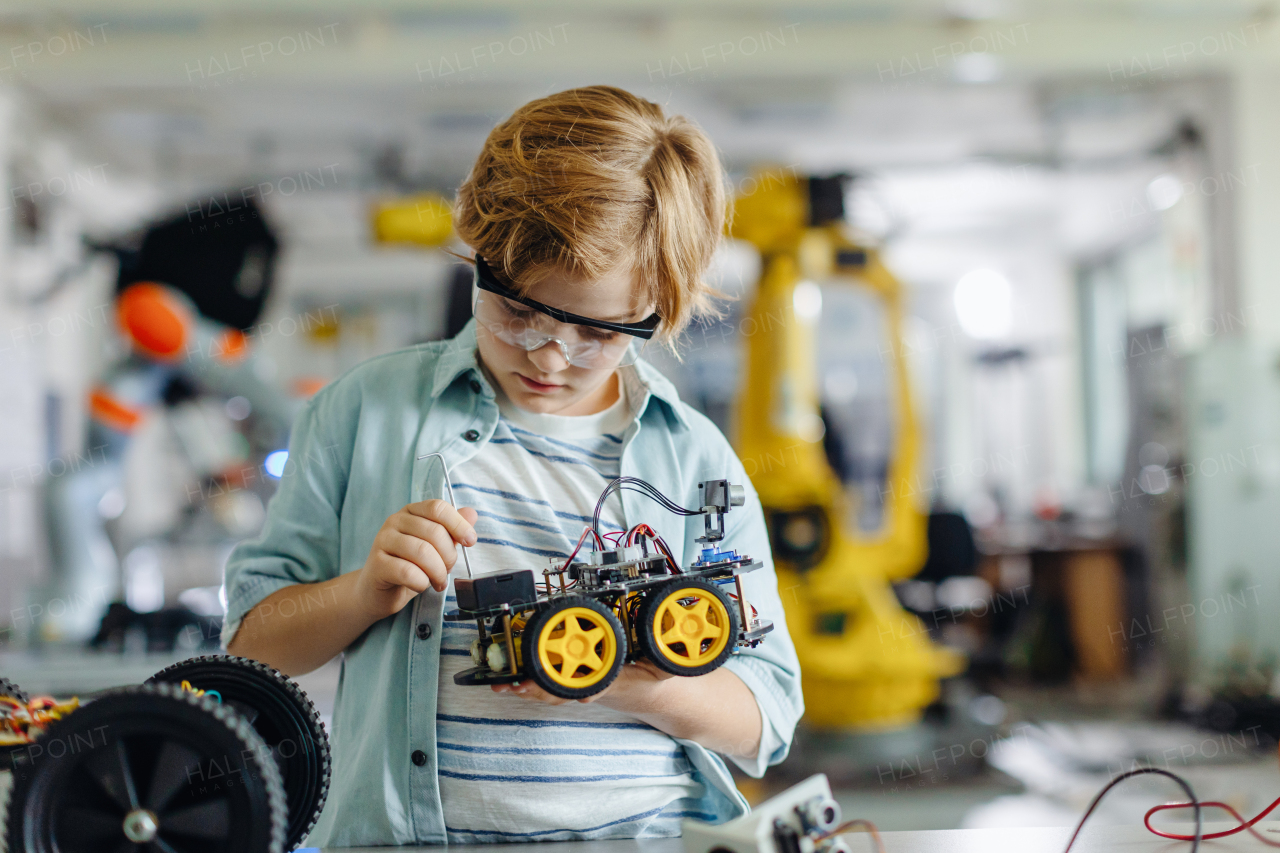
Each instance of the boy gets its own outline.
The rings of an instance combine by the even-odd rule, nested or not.
[[[677,835],[684,816],[719,822],[747,811],[718,752],[755,777],[785,757],[802,706],[798,666],[783,617],[760,504],[739,461],[715,426],[680,401],[669,383],[637,356],[650,335],[667,344],[709,304],[702,276],[722,232],[725,201],[719,160],[706,135],[680,117],[666,118],[658,106],[611,87],[587,87],[533,101],[495,128],[456,199],[456,232],[476,254],[475,318],[455,339],[372,358],[315,395],[294,424],[288,466],[260,537],[237,548],[226,566],[226,648],[296,676],[344,655],[332,730],[333,779],[328,802],[307,843],[320,846],[489,842]],[[640,476],[683,506],[696,506],[698,481],[724,477],[747,488],[747,504],[726,516],[726,545],[765,561],[765,568],[743,577],[746,597],[776,628],[762,643],[703,676],[673,678],[646,663],[629,664],[608,688],[587,700],[566,703],[528,681],[489,688],[454,685],[452,675],[468,665],[475,624],[441,619],[454,606],[450,573],[464,545],[475,573],[545,567],[549,556],[568,556],[606,483],[618,475]],[[692,560],[703,521],[679,518],[630,491],[606,501],[601,522],[618,531],[643,520],[664,536],[681,566]],[[445,455],[461,509],[445,503],[444,473],[436,452]]]

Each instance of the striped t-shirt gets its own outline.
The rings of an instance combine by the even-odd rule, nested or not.
[[[469,649],[477,634],[475,622],[444,622],[437,719],[438,777],[449,843],[469,843],[679,836],[681,818],[715,819],[697,808],[704,791],[682,747],[672,737],[623,713],[595,704],[572,702],[554,706],[508,694],[496,694],[487,686],[456,686],[453,675],[472,666]],[[475,457],[451,472],[456,501],[478,510],[477,545],[468,550],[475,575],[531,568],[538,579],[550,556],[567,557],[590,519],[598,496],[608,482],[619,475],[623,434],[644,394],[633,369],[619,369],[620,399],[597,415],[574,417],[532,414],[514,407],[492,380],[501,414],[493,437]],[[625,530],[619,498],[612,497],[602,512],[602,530]],[[446,610],[456,609],[452,577],[466,571],[460,557],[446,591]]]

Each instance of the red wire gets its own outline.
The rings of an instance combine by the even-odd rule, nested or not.
[[[1201,835],[1202,841],[1230,836],[1246,830],[1259,840],[1271,847],[1280,847],[1280,843],[1264,837],[1252,827],[1280,804],[1280,798],[1278,798],[1248,822],[1230,805],[1219,802],[1204,802],[1200,804],[1202,808],[1209,807],[1217,807],[1229,812],[1241,825],[1225,831]],[[1193,807],[1192,803],[1173,803],[1155,806],[1147,812],[1144,818],[1144,824],[1149,831],[1161,837],[1174,840],[1194,840],[1193,836],[1165,832],[1152,827],[1150,821],[1153,815],[1160,811]]]
[[[758,611],[756,607],[748,601],[747,605],[750,609],[752,614],[752,618],[758,617]],[[728,593],[728,597],[733,601],[736,602],[739,600],[737,595],[733,593]]]
[[[646,523],[638,523],[626,532],[626,545],[630,546],[637,535],[646,535],[650,537],[666,559],[670,573],[679,574],[680,570],[667,544],[657,532]]]
[[[668,545],[656,531],[647,524],[639,522],[627,531],[618,531],[604,534],[606,538],[610,538],[615,546],[621,547],[630,546],[637,535],[647,535],[652,538],[655,544],[665,557],[670,573],[680,575],[681,571]],[[589,527],[584,531],[583,538],[589,532],[593,534],[600,543],[600,549],[604,551],[604,544],[594,532],[593,528]],[[566,568],[581,547],[582,538],[564,565]],[[620,546],[614,537],[626,534],[625,544]]]
[[[590,526],[585,528],[573,550],[562,566],[562,570],[567,569],[569,565],[580,549],[588,534],[594,535],[598,542],[599,537]],[[601,548],[603,551],[603,543],[601,543]]]
[[[663,540],[661,536],[655,534],[654,538],[656,543],[665,556],[672,574],[680,574],[681,571],[673,556],[667,543]]]
[[[833,830],[818,837],[815,841],[821,841],[836,835],[842,834],[856,827],[861,827],[872,835],[874,847],[878,853],[885,853],[883,842],[877,827],[871,821],[864,819],[854,819],[845,822]]]
[[[657,535],[650,526],[644,523],[638,523],[626,532],[626,546],[633,544],[634,538],[637,534],[646,533],[651,537],[656,537]]]

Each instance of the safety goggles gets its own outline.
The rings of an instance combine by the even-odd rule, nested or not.
[[[635,363],[661,320],[656,313],[637,323],[616,323],[577,315],[519,295],[499,281],[482,257],[475,258],[473,310],[477,323],[504,343],[532,352],[554,342],[568,363],[577,367],[592,369],[610,368]]]

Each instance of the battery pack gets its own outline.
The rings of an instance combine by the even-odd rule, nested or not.
[[[461,610],[483,610],[507,604],[514,606],[526,606],[534,604],[537,599],[536,583],[533,571],[528,569],[507,573],[485,575],[468,579],[456,577],[454,584],[457,603]]]

